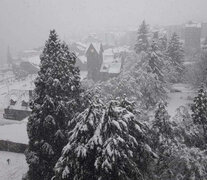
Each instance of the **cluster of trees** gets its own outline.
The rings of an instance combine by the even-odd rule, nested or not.
[[[169,42],[163,37],[148,43],[147,28],[140,27],[143,31],[138,39],[147,37],[146,39],[140,40],[136,47],[137,54],[132,55],[138,59],[141,55],[141,60],[128,70],[121,73],[120,76],[103,83],[95,85],[93,91],[81,88],[79,69],[75,66],[76,56],[70,52],[68,47],[65,43],[60,41],[55,31],[51,31],[40,58],[41,64],[35,84],[35,95],[31,105],[32,112],[27,125],[29,140],[29,147],[26,153],[26,159],[29,166],[29,170],[25,179],[30,180],[90,180],[159,180],[171,180],[207,179],[206,145],[207,135],[207,96],[205,90],[201,89],[192,106],[192,117],[184,107],[180,108],[174,119],[170,120],[165,103],[159,103],[166,94],[165,88],[166,84],[166,64],[171,63],[177,74],[181,73],[182,61],[181,47],[177,35]],[[154,113],[154,117],[146,115],[142,110],[158,106]],[[129,100],[133,97],[135,101]]]
[[[137,42],[135,45],[135,53],[129,53],[124,63],[122,71],[119,76],[104,82],[98,83],[98,86],[96,82],[95,87],[100,90],[100,93],[104,95],[108,100],[116,98],[118,96],[123,96],[124,94],[129,98],[135,100],[137,104],[146,110],[150,110],[154,108],[156,104],[160,101],[165,101],[167,96],[167,90],[170,83],[181,82],[184,71],[184,67],[183,62],[184,56],[183,47],[178,36],[174,33],[168,43],[166,35],[157,36],[159,35],[152,35],[149,33],[149,29],[144,20],[138,31]],[[91,87],[94,89],[94,86]]]
[[[161,79],[165,78],[166,81],[171,82],[180,82],[184,73],[184,67],[183,63],[184,59],[184,52],[182,43],[180,41],[179,36],[175,33],[173,33],[169,41],[168,40],[165,34],[162,34],[159,38],[159,35],[156,31],[154,34],[150,35],[148,25],[143,21],[138,30],[137,42],[134,49],[137,54],[141,54],[139,53],[144,52],[148,55],[146,55],[150,60],[149,59],[149,64],[153,72],[157,72],[156,73]]]

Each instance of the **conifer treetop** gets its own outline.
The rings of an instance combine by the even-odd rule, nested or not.
[[[148,35],[148,25],[144,22],[146,21],[143,21],[138,30],[137,39],[137,41],[135,45],[135,49],[134,47],[136,53],[138,54],[142,52],[142,51],[147,52],[148,46],[149,48]]]

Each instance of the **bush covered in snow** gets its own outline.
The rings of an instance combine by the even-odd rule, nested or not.
[[[204,138],[202,138],[201,132],[198,127],[198,126],[194,124],[192,119],[190,115],[185,107],[181,107],[177,109],[177,113],[171,121],[167,112],[164,105],[160,104],[156,112],[155,113],[155,117],[152,128],[152,138],[153,142],[151,146],[154,151],[159,157],[156,165],[153,172],[154,176],[153,179],[172,180],[187,180],[191,179],[194,180],[198,179],[205,180],[207,176],[207,171],[206,150],[204,144]]]

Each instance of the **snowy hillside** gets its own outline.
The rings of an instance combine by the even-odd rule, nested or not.
[[[24,154],[15,153],[0,151],[0,180],[21,180],[23,173],[24,175],[27,171],[28,167],[26,163]],[[10,164],[8,165],[7,161],[8,157],[10,160]]]

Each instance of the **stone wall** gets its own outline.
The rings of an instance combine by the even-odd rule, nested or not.
[[[0,151],[6,151],[18,153],[24,153],[25,151],[28,146],[29,145],[18,143],[13,142],[4,140],[0,140]]]

